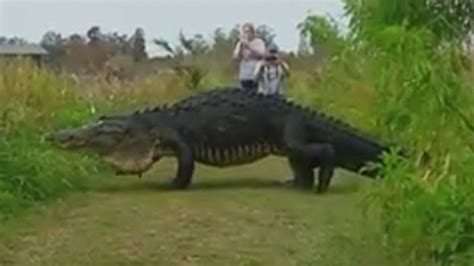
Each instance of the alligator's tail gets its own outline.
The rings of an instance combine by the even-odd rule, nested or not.
[[[288,108],[288,112],[294,112],[302,114],[309,123],[313,131],[312,138],[318,141],[322,140],[332,144],[335,149],[337,161],[336,166],[344,168],[353,172],[356,172],[371,178],[375,178],[379,176],[379,168],[370,166],[370,163],[382,164],[382,156],[384,152],[388,152],[396,146],[384,142],[373,136],[363,133],[338,119],[329,116],[325,114],[297,104],[290,99],[276,96],[267,96],[266,99],[275,99],[271,103],[274,109],[278,104],[280,109]],[[403,157],[408,157],[404,151],[399,151],[399,155]]]

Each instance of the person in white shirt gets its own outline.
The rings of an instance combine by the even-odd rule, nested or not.
[[[234,50],[233,55],[233,59],[240,60],[239,73],[238,77],[242,88],[247,89],[257,90],[258,87],[253,77],[257,63],[262,60],[265,54],[265,44],[262,39],[257,37],[254,26],[250,23],[247,23],[242,26],[242,33],[241,40],[237,44]]]
[[[254,73],[254,80],[258,85],[258,92],[264,94],[284,94],[285,90],[285,79],[290,75],[288,64],[279,57],[278,52],[278,47],[274,44],[269,46],[267,55],[257,64]]]

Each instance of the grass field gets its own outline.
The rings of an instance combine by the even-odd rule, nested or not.
[[[153,171],[143,178],[110,176],[110,180],[90,191],[73,193],[43,209],[39,208],[9,222],[0,233],[0,265],[221,265],[393,265],[384,256],[381,247],[373,240],[376,236],[375,225],[364,218],[358,203],[361,195],[358,191],[372,181],[344,172],[339,172],[328,194],[323,195],[295,190],[279,184],[291,175],[284,159],[271,158],[251,165],[222,169],[198,166],[193,185],[188,191],[173,191],[165,189],[166,183],[173,174],[175,166],[174,160],[161,161]]]

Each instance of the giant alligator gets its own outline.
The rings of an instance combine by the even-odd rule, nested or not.
[[[313,188],[315,181],[313,169],[319,167],[317,192],[323,192],[327,190],[336,167],[341,167],[374,178],[377,174],[376,170],[363,170],[367,162],[380,162],[380,155],[390,149],[389,145],[381,143],[372,137],[365,136],[349,126],[320,112],[312,111],[280,96],[265,95],[236,88],[225,87],[195,95],[171,105],[142,110],[129,114],[103,116],[91,124],[75,129],[62,130],[50,135],[48,139],[60,147],[71,150],[85,149],[95,152],[116,170],[117,174],[143,174],[157,161],[164,156],[175,156],[178,162],[176,177],[171,181],[174,188],[185,189],[191,182],[196,162],[212,166],[223,167],[250,163],[270,155],[283,156],[287,158],[294,175],[292,181],[295,186],[302,188]]]

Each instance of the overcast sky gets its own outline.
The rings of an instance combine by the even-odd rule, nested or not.
[[[340,0],[315,0],[309,1],[295,0],[277,1],[263,0],[167,0],[140,0],[136,1],[100,0],[48,0],[0,0],[0,36],[18,36],[34,42],[39,42],[43,34],[49,30],[54,30],[65,35],[76,33],[84,34],[91,26],[96,25],[100,26],[102,32],[116,31],[131,35],[136,27],[140,27],[144,29],[147,42],[147,50],[152,54],[159,53],[159,48],[150,43],[153,38],[164,38],[174,43],[181,29],[186,36],[201,33],[209,37],[216,28],[221,27],[227,30],[231,29],[234,25],[249,21],[259,24],[265,23],[275,30],[277,44],[284,50],[293,50],[297,48],[298,40],[297,24],[302,21],[309,12],[317,14],[329,14],[338,20],[342,20],[342,5]]]

